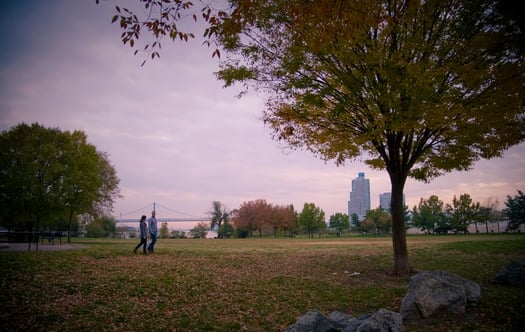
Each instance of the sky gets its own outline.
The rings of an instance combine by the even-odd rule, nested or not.
[[[379,206],[379,194],[390,191],[390,182],[386,171],[373,171],[361,162],[347,162],[343,167],[317,159],[308,151],[291,151],[272,139],[270,130],[260,121],[265,100],[253,91],[238,99],[239,88],[225,88],[212,74],[218,70],[218,60],[211,57],[212,50],[202,45],[200,36],[193,42],[186,44],[164,40],[160,58],[140,66],[145,56],[140,52],[137,56],[119,40],[121,32],[116,24],[111,24],[114,1],[103,1],[97,6],[93,0],[36,0],[0,1],[0,131],[5,131],[20,123],[38,123],[47,127],[70,131],[82,130],[99,151],[107,152],[120,180],[120,191],[124,197],[115,202],[113,213],[117,218],[136,218],[150,211],[154,202],[158,204],[157,217],[205,217],[215,201],[219,201],[229,210],[236,209],[244,202],[261,198],[272,204],[292,205],[300,211],[305,202],[313,202],[325,212],[327,218],[338,212],[346,213],[352,181],[362,171],[370,181],[372,209]],[[478,161],[471,171],[449,173],[426,184],[409,179],[405,187],[406,204],[411,208],[421,199],[436,195],[446,203],[451,203],[453,197],[468,193],[476,202],[485,203],[490,199],[499,201],[499,208],[503,208],[508,195],[515,196],[518,190],[525,191],[525,142],[506,151],[502,158]]]

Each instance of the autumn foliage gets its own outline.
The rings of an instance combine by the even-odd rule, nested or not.
[[[267,234],[272,234],[276,235],[279,230],[285,233],[294,231],[297,227],[296,221],[296,217],[293,206],[276,205],[268,203],[265,199],[256,199],[258,200],[244,202],[233,214],[232,221],[240,234],[251,235],[255,232],[260,236]]]

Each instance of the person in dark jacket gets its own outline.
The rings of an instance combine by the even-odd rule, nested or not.
[[[136,254],[138,249],[142,246],[143,246],[143,253],[146,254],[147,236],[148,232],[148,228],[146,222],[146,215],[142,215],[139,225],[140,225],[140,234],[139,232],[140,239],[140,243],[134,248],[133,252]]]

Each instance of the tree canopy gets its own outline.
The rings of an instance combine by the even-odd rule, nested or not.
[[[243,202],[239,209],[233,212],[232,220],[239,233],[238,235],[242,237],[252,235],[252,231],[258,231],[260,237],[265,233],[272,233],[276,236],[278,231],[287,232],[291,232],[295,230],[296,224],[295,212],[293,206],[277,205],[269,203],[263,199],[256,199],[258,200]]]
[[[305,148],[324,160],[333,160],[339,165],[349,160],[363,159],[373,168],[386,170],[391,180],[393,232],[394,273],[403,274],[411,271],[406,244],[402,197],[407,177],[427,181],[453,170],[469,170],[479,158],[499,157],[506,149],[523,141],[525,137],[523,49],[523,19],[517,16],[508,2],[497,0],[429,0],[425,1],[355,0],[322,1],[278,0],[269,1],[231,0],[227,9],[214,11],[210,5],[203,4],[200,13],[209,26],[203,31],[208,43],[218,45],[226,55],[217,76],[229,86],[238,82],[263,92],[267,101],[263,119],[273,132],[275,138],[294,148]],[[171,38],[185,40],[192,37],[180,32],[175,24],[181,18],[180,13],[191,9],[191,3],[180,0],[143,1],[149,7],[160,6],[159,17],[149,15],[143,23],[133,14],[119,12],[113,20],[119,22],[124,31],[122,40],[134,48],[134,41],[140,37],[137,28],[145,27],[156,37],[169,34]]]
[[[228,223],[230,213],[226,209],[221,203],[220,201],[212,201],[212,209],[208,213],[211,219],[210,224],[211,229],[217,228],[218,237],[221,238],[223,237],[223,233],[221,229],[224,223]]]
[[[309,237],[313,237],[315,232],[321,231],[326,229],[327,227],[325,220],[325,215],[324,211],[313,203],[304,203],[303,208],[298,217],[298,222],[303,231],[307,233]]]
[[[36,123],[31,125],[20,124],[0,134],[0,216],[2,225],[10,228],[19,226],[30,221],[38,231],[41,223],[48,223],[59,215],[68,220],[68,230],[71,230],[73,216],[85,213],[96,215],[111,211],[113,203],[119,195],[119,181],[114,168],[110,163],[108,155],[87,142],[87,136],[81,131],[61,131],[56,128],[47,128]]]
[[[515,197],[507,196],[507,200],[505,203],[506,207],[504,211],[505,215],[509,221],[508,226],[508,230],[517,230],[523,224],[525,224],[525,194],[520,190],[518,190],[518,194]]]
[[[341,232],[350,228],[350,221],[348,215],[343,213],[339,212],[335,214],[330,216],[329,221],[329,227],[334,229],[337,230],[337,236],[339,237]]]
[[[392,225],[392,218],[390,214],[386,211],[380,208],[378,208],[371,210],[367,211],[365,218],[361,225],[361,230],[371,233],[378,234],[385,234],[390,232]]]
[[[423,231],[433,234],[437,228],[443,227],[443,223],[445,222],[444,205],[443,201],[439,200],[438,196],[432,195],[427,199],[421,198],[418,206],[414,206],[413,213],[412,222],[413,220],[413,226],[418,228]]]

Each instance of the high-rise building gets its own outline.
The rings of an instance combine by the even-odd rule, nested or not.
[[[370,184],[369,179],[365,179],[365,174],[363,172],[358,173],[358,177],[352,180],[352,190],[350,193],[350,199],[348,202],[348,212],[349,218],[354,213],[358,215],[360,220],[364,219],[368,210],[370,210]]]
[[[385,193],[383,193],[379,195],[379,205],[381,209],[386,211],[390,211],[391,203],[391,193],[389,192]]]
[[[385,193],[383,193],[379,195],[380,208],[386,211],[390,212],[391,210],[391,193],[389,192]],[[405,196],[403,193],[403,205],[405,205]]]

